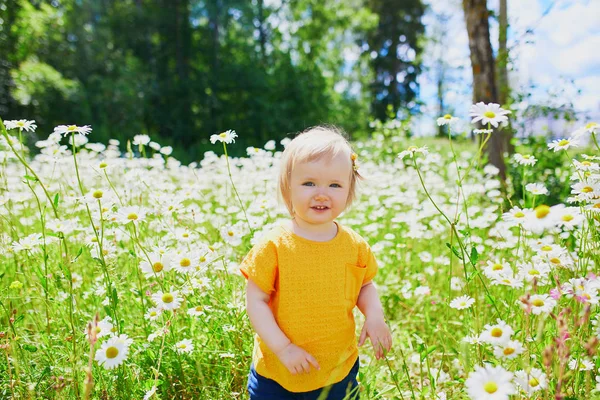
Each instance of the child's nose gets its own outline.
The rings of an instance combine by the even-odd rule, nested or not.
[[[320,192],[315,195],[315,200],[319,201],[324,200],[328,199],[327,198],[326,194],[325,194],[321,192]]]

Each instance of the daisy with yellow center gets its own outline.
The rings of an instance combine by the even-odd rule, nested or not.
[[[405,150],[400,153],[399,152],[398,158],[403,159],[407,156],[411,157],[412,158],[418,153],[425,155],[427,155],[429,152],[427,148],[427,146],[420,147],[420,148],[416,146],[410,146]]]
[[[468,378],[465,383],[468,394],[471,399],[484,400],[493,400],[508,399],[510,395],[517,394],[516,389],[512,382],[513,374],[500,366],[493,367],[487,364],[484,367],[478,366],[474,372],[470,373]]]
[[[185,274],[189,274],[194,273],[198,264],[199,255],[195,252],[180,252],[175,255],[173,264],[173,268],[179,273]]]
[[[537,161],[537,159],[533,156],[529,154],[523,155],[519,153],[515,153],[513,157],[516,163],[520,165],[533,166]]]
[[[505,344],[501,345],[494,348],[494,355],[499,359],[513,359],[517,357],[524,352],[524,348],[520,342],[514,340],[510,340]]]
[[[536,294],[531,296],[529,300],[529,304],[525,304],[521,303],[527,312],[527,307],[535,315],[543,314],[547,314],[551,312],[558,302],[548,295],[544,294]]]
[[[95,360],[106,369],[109,370],[121,365],[127,358],[129,350],[129,346],[133,343],[133,339],[128,338],[127,334],[120,334],[122,335],[112,337],[102,344],[100,348],[96,353]]]
[[[437,125],[439,126],[448,125],[452,125],[456,123],[459,119],[449,114],[445,114],[444,116],[437,119]]]
[[[531,368],[529,372],[522,370],[515,372],[515,380],[518,385],[529,395],[547,388],[547,379],[546,374],[539,369],[535,368]]]
[[[499,104],[493,103],[485,104],[482,101],[471,106],[468,114],[473,118],[471,122],[474,123],[479,122],[484,126],[489,124],[495,128],[496,128],[501,124],[507,123],[508,119],[507,115],[511,113],[511,111],[501,108]]]
[[[21,119],[23,120],[10,120],[4,121],[5,127],[8,130],[15,129],[24,130],[28,132],[34,132],[37,127],[37,126],[34,120],[27,120]]]
[[[84,136],[88,134],[92,131],[91,127],[87,125],[86,126],[68,125],[60,125],[54,128],[54,133],[64,135],[73,134],[77,133]]]
[[[495,345],[502,345],[506,343],[510,340],[511,336],[514,332],[512,328],[502,320],[498,319],[496,324],[492,325],[485,325],[484,330],[481,334],[479,338],[481,342],[490,344]]]
[[[157,320],[160,316],[161,315],[163,310],[160,308],[156,307],[152,307],[148,309],[145,315],[145,318],[151,321]]]
[[[226,144],[230,144],[235,142],[235,138],[237,137],[237,133],[235,131],[231,130],[227,130],[227,131],[217,134],[211,135],[210,140],[212,144],[214,144],[218,141]]]
[[[567,150],[571,147],[577,147],[579,146],[579,142],[575,139],[573,137],[566,139],[555,140],[548,144],[548,149],[552,150],[556,152],[560,150]]]
[[[475,301],[474,299],[467,295],[465,295],[457,298],[456,298],[450,302],[450,307],[460,310],[470,308]]]
[[[179,291],[172,290],[168,292],[159,291],[152,295],[152,299],[158,308],[165,310],[174,310],[179,308],[183,299],[179,295]]]
[[[162,277],[164,273],[169,271],[171,268],[171,254],[162,254],[159,252],[153,252],[148,254],[149,259],[143,259],[140,263],[140,267],[146,278],[157,278]]]
[[[175,349],[178,353],[182,354],[187,353],[191,353],[195,347],[190,339],[183,339],[175,344]]]
[[[146,217],[147,212],[145,208],[136,206],[127,206],[119,209],[116,215],[116,220],[122,224],[135,223],[136,225],[140,222],[144,221]]]

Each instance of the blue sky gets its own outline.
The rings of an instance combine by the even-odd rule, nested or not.
[[[553,128],[567,131],[586,121],[598,120],[600,116],[600,25],[597,20],[600,15],[600,0],[508,0],[509,25],[509,46],[512,50],[512,71],[509,78],[512,89],[525,91],[530,84],[535,86],[530,103],[547,102],[548,93],[560,93],[553,103],[571,100],[580,113],[581,121]],[[431,10],[436,13],[445,13],[449,15],[448,38],[442,48],[430,45],[424,50],[425,65],[433,66],[437,57],[442,54],[451,68],[450,74],[456,82],[450,83],[447,103],[454,107],[455,114],[465,116],[472,99],[470,89],[465,83],[471,81],[468,42],[460,0],[429,0]],[[420,77],[422,100],[426,101],[425,114],[431,118],[437,115],[435,104],[435,72],[430,70]],[[433,129],[426,118],[419,123],[417,129],[424,135]],[[424,19],[428,32],[435,28],[434,13],[429,13]],[[493,45],[497,46],[497,24],[492,23],[491,38]],[[489,9],[497,10],[498,0],[489,0],[488,5]],[[533,34],[524,34],[530,28]],[[568,84],[571,79],[575,86]],[[582,90],[579,95],[576,89]]]

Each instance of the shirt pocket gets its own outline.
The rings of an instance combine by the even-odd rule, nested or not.
[[[345,293],[346,300],[350,301],[354,305],[356,304],[361,287],[367,270],[366,266],[360,266],[356,264],[351,263],[347,263],[346,266]]]

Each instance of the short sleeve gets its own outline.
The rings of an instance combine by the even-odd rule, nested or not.
[[[240,265],[240,271],[246,279],[250,279],[264,292],[270,295],[275,289],[275,283],[277,276],[278,265],[277,260],[277,254],[275,244],[270,240],[263,240],[255,245],[246,256]]]
[[[369,245],[365,241],[362,244],[361,258],[359,261],[360,265],[366,267],[366,272],[363,281],[362,285],[363,285],[372,281],[376,274],[378,269],[378,265],[374,255]]]

